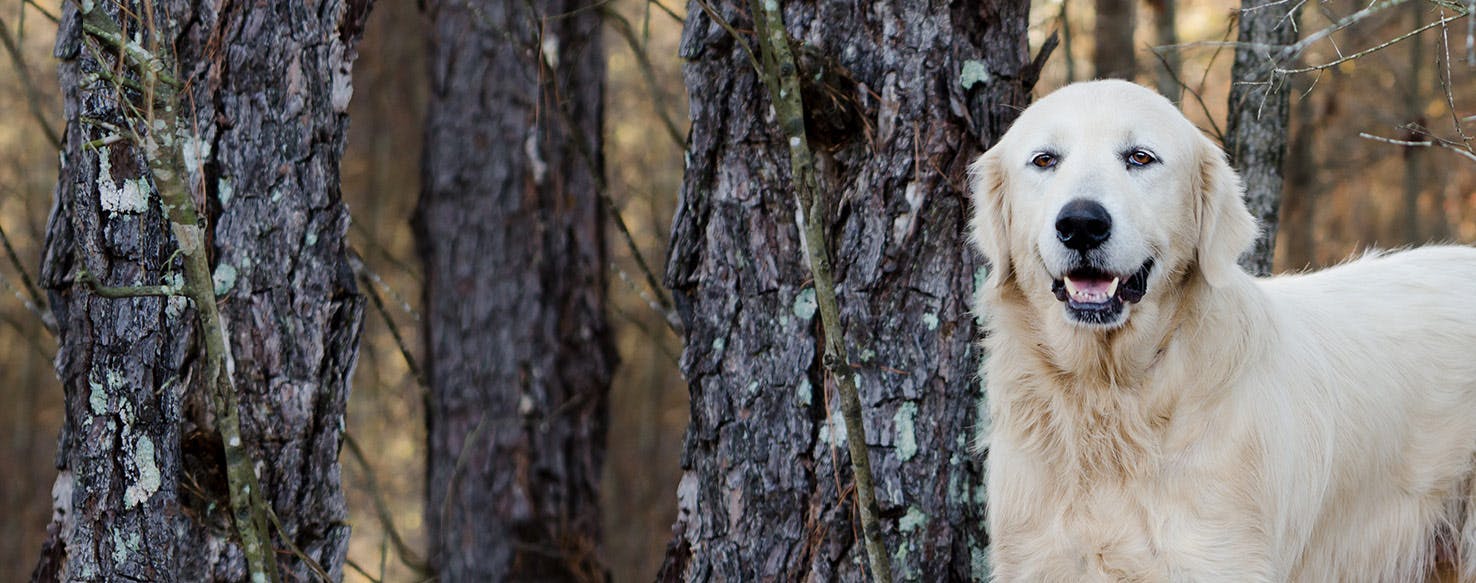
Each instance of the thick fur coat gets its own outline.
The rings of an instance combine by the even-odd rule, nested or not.
[[[992,430],[979,438],[987,457],[990,530],[995,580],[1011,582],[1175,581],[1422,581],[1437,573],[1476,582],[1476,525],[1472,475],[1476,444],[1476,304],[1464,291],[1476,287],[1476,249],[1446,246],[1364,257],[1322,272],[1257,279],[1235,263],[1257,233],[1238,179],[1219,148],[1157,93],[1123,81],[1098,81],[1068,86],[1038,101],[974,165],[972,236],[993,267],[975,306],[987,325],[988,358],[984,368]],[[1098,238],[1087,249],[1083,232]]]

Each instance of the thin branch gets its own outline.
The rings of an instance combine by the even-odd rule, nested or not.
[[[659,0],[648,0],[647,5],[654,5],[663,12],[668,15],[678,23],[680,24],[685,22],[685,18],[674,11],[665,5]]]
[[[267,513],[270,520],[279,534],[281,539],[291,554],[299,558],[322,583],[334,583],[333,579],[317,561],[308,555],[297,546],[281,523],[274,510],[268,508]]]
[[[652,105],[673,143],[679,148],[685,145],[685,135],[678,127],[671,116],[666,94],[657,81],[654,68],[645,49],[641,44],[631,24],[614,9],[604,9],[602,14],[614,24],[614,28],[626,41],[632,52],[653,100]]]
[[[1304,73],[1332,68],[1344,63],[1379,51],[1436,27],[1442,27],[1451,22],[1467,16],[1467,14],[1463,13],[1458,15],[1436,21],[1364,50],[1344,56],[1326,63],[1293,69],[1279,68],[1274,70],[1277,74],[1286,75]],[[1291,48],[1298,47],[1293,44]]]
[[[39,12],[54,24],[60,24],[60,18],[41,5],[37,4],[35,0],[23,0],[23,5],[29,5]]]
[[[892,579],[890,556],[883,541],[860,399],[853,371],[847,365],[848,359],[829,255],[826,222],[828,215],[815,173],[813,155],[809,148],[797,66],[792,56],[780,6],[776,0],[752,0],[757,37],[765,62],[770,68],[762,72],[768,86],[777,124],[787,139],[791,168],[791,179],[804,220],[805,240],[824,337],[825,351],[823,362],[826,370],[836,381],[846,428],[861,524],[872,578],[879,583],[890,583]]]
[[[61,148],[61,141],[59,135],[47,119],[47,115],[42,105],[43,99],[18,44],[10,31],[8,23],[0,16],[0,41],[9,55],[24,90],[30,112],[50,143],[55,147]]]
[[[353,221],[350,228],[361,235],[366,246],[392,265],[419,283],[424,283],[424,277],[417,267],[397,257],[376,238],[375,233],[371,232],[362,222]]]
[[[382,299],[373,284],[361,269],[360,280],[376,311],[381,317],[392,336],[413,377],[422,388],[429,387],[427,378],[409,349],[395,322],[386,309]],[[361,266],[361,262],[353,261]]]
[[[56,332],[54,318],[48,317],[49,309],[43,296],[24,266],[4,229],[0,225],[0,241],[11,264],[18,274],[26,291],[29,295],[33,304],[32,309],[42,316],[43,325],[52,333]]]
[[[610,214],[612,220],[661,308],[661,312],[665,320],[680,336],[683,326],[674,311],[672,301],[665,296],[664,288],[645,259],[627,225],[619,208],[609,194],[608,182],[588,145],[588,137],[580,126],[571,119],[568,111],[563,106],[554,106],[554,110],[565,129],[571,136],[570,142],[574,145],[576,152],[586,165],[595,182],[597,195]],[[553,66],[548,62],[546,52],[538,51],[542,67],[552,70]]]
[[[92,294],[109,299],[120,299],[144,297],[163,297],[184,296],[185,294],[181,287],[170,285],[108,286],[101,283],[84,267],[79,269],[74,280],[83,284]]]
[[[351,559],[345,557],[345,564],[349,567],[353,569],[372,583],[380,583],[381,580],[376,578],[370,574],[361,566]]]
[[[1222,143],[1224,142],[1224,133],[1215,121],[1215,117],[1211,113],[1200,92],[1183,81],[1176,70],[1170,64],[1164,55],[1155,48],[1152,52],[1162,65],[1173,81],[1192,96],[1204,114],[1210,124],[1214,137]]]
[[[359,463],[365,476],[365,480],[375,507],[377,517],[394,547],[397,555],[402,563],[418,575],[429,575],[433,572],[426,562],[405,542],[395,525],[392,514],[378,486],[378,482],[374,469],[369,463],[362,449],[350,433],[344,432],[344,443],[351,457]]]
[[[1444,9],[1442,8],[1440,13],[1442,17],[1441,22],[1441,42],[1444,58],[1443,76],[1438,74],[1442,88],[1446,97],[1446,101],[1456,134],[1460,137],[1466,149],[1471,150],[1471,138],[1465,132],[1459,119],[1451,86],[1450,54],[1448,36],[1448,28],[1444,23]],[[1471,18],[1469,22],[1476,22],[1476,18]],[[1466,16],[1471,16],[1468,11]]]
[[[187,296],[194,304],[203,352],[203,379],[215,416],[215,428],[224,443],[229,499],[235,529],[251,580],[269,583],[280,582],[279,569],[271,541],[269,509],[254,470],[255,461],[242,438],[239,399],[233,377],[230,341],[219,312],[210,264],[206,225],[197,208],[184,162],[179,115],[184,105],[168,54],[128,42],[121,26],[92,2],[79,2],[78,11],[84,33],[113,47],[118,53],[116,78],[122,78],[125,67],[138,76],[144,87],[145,108],[142,112],[119,92],[117,104],[132,126],[147,128],[133,137],[145,155],[146,162],[167,217],[183,266],[183,283],[180,289],[169,291]],[[153,21],[144,21],[142,26],[151,27]],[[156,100],[166,106],[152,107]],[[157,31],[148,30],[151,39]]]
[[[1358,135],[1363,138],[1394,145],[1410,147],[1440,147],[1451,151],[1456,154],[1476,162],[1476,154],[1460,147],[1442,140],[1412,141],[1392,139],[1361,132]]]
[[[743,50],[755,71],[762,75],[763,67],[745,39],[730,23],[713,9],[706,0],[694,0],[713,21],[726,31]]]

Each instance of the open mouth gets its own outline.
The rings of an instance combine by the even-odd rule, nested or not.
[[[1150,258],[1134,273],[1126,275],[1112,273],[1090,267],[1075,268],[1053,283],[1052,290],[1058,300],[1066,303],[1067,312],[1077,321],[1090,324],[1111,324],[1115,322],[1127,303],[1136,303],[1142,300],[1147,290],[1147,281],[1155,262]]]

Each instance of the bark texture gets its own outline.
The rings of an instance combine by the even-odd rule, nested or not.
[[[1136,26],[1136,10],[1137,0],[1095,0],[1096,14],[1095,19],[1093,60],[1096,78],[1116,78],[1133,80],[1137,71],[1136,48],[1134,37]]]
[[[945,11],[920,0],[894,2],[783,2],[788,31],[796,43],[811,146],[816,149],[819,190],[827,199],[830,241],[805,241],[799,228],[785,140],[773,121],[768,96],[744,49],[729,32],[755,28],[746,2],[710,2],[718,18],[692,3],[681,46],[693,123],[666,276],[686,327],[686,348],[680,362],[691,391],[691,421],[685,441],[678,517],[661,580],[866,580],[839,401],[822,371],[822,345],[803,244],[829,244],[848,350],[860,390],[884,535],[897,580],[977,580],[987,574],[982,461],[970,452],[982,405],[976,326],[968,305],[985,267],[967,245],[967,165],[1000,135],[1025,103],[1039,71],[1029,60],[1025,38],[1028,1],[955,2]]]
[[[368,0],[330,1],[318,6],[164,0],[127,5],[129,15],[154,15],[152,28],[135,17],[119,17],[116,3],[89,3],[139,38],[138,46],[171,48],[172,75],[190,84],[182,103],[155,105],[178,108],[189,185],[204,212],[221,316],[230,344],[244,446],[255,459],[262,492],[282,527],[270,529],[284,581],[312,579],[310,564],[289,550],[294,546],[335,579],[340,578],[350,530],[339,480],[338,456],[349,377],[355,362],[362,308],[344,253],[349,216],[339,197],[339,176],[354,47],[369,7]],[[61,332],[56,367],[67,398],[49,536],[32,579],[40,581],[245,581],[246,564],[235,540],[225,485],[224,451],[201,370],[202,350],[193,306],[181,296],[102,299],[77,277],[83,269],[106,286],[167,285],[180,275],[181,263],[143,152],[128,139],[129,131],[149,132],[121,103],[143,106],[147,97],[130,88],[119,88],[98,71],[121,71],[114,49],[83,33],[75,3],[66,3],[56,45],[67,120],[63,161],[42,272]]]
[[[1238,46],[1232,70],[1232,87],[1229,98],[1225,148],[1233,165],[1242,178],[1248,208],[1260,223],[1261,231],[1249,253],[1241,258],[1241,264],[1255,275],[1267,275],[1271,271],[1283,181],[1283,162],[1287,152],[1290,103],[1290,89],[1285,76],[1275,72],[1276,67],[1287,67],[1292,56],[1282,49],[1297,41],[1296,11],[1302,4],[1281,2],[1277,0],[1244,0],[1239,16]]]
[[[429,63],[431,82],[423,162],[423,191],[417,219],[418,243],[425,267],[429,450],[426,517],[433,562],[442,581],[601,580],[606,577],[597,557],[599,542],[598,482],[604,457],[606,401],[614,360],[604,314],[606,249],[603,235],[601,139],[604,73],[599,12],[576,0],[514,2],[478,1],[427,3],[432,29]]]

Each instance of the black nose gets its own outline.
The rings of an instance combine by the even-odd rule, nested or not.
[[[1059,213],[1055,225],[1058,240],[1071,249],[1084,252],[1098,247],[1109,238],[1112,224],[1111,217],[1103,206],[1096,202],[1083,199],[1077,199],[1068,203]]]

